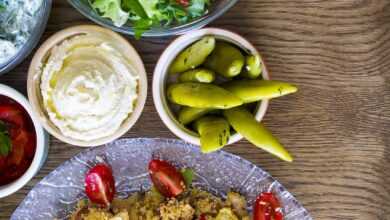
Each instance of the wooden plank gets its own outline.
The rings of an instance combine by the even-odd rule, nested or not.
[[[286,0],[242,0],[230,11],[211,25],[230,29],[244,35],[258,47],[266,59],[273,78],[293,82],[300,86],[300,90],[298,94],[272,101],[264,122],[281,140],[297,159],[292,165],[282,162],[243,141],[225,149],[256,163],[268,171],[291,191],[312,214],[315,219],[357,219],[372,220],[390,219],[390,176],[386,169],[390,164],[390,140],[387,133],[390,129],[390,74],[388,69],[390,65],[390,2],[386,0],[363,1],[359,0],[296,1]],[[64,144],[52,138],[48,161],[39,174],[25,187],[14,195],[0,200],[0,219],[8,219],[12,212],[33,186],[42,178],[66,160],[84,149]],[[152,101],[151,90],[149,90],[148,100],[142,117],[133,129],[124,136],[128,137],[157,137],[174,138],[158,117]],[[55,0],[54,6],[44,39],[57,31],[70,26],[89,22],[64,0]],[[146,65],[150,84],[154,66],[159,56],[171,39],[162,39],[130,40],[139,51]],[[26,75],[31,56],[26,61],[13,71],[0,77],[0,82],[12,86],[25,93]]]

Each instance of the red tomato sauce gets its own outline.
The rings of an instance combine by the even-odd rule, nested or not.
[[[11,140],[11,151],[6,155],[0,154],[0,186],[8,184],[16,180],[23,175],[30,166],[34,157],[36,149],[36,134],[34,126],[30,117],[24,108],[14,100],[0,94],[0,121],[4,123],[8,132],[8,134]]]

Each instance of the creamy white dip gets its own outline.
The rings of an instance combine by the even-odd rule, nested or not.
[[[14,57],[21,48],[25,45],[29,38],[33,29],[34,29],[38,20],[38,12],[42,4],[43,0],[0,0],[0,65],[4,64]]]
[[[84,141],[91,141],[111,135],[117,131],[123,122],[133,111],[135,102],[137,98],[138,78],[128,59],[122,53],[115,42],[110,42],[111,38],[103,35],[93,34],[86,34],[72,37],[52,48],[47,61],[42,64],[41,87],[41,91],[44,106],[50,119],[53,123],[65,136]]]

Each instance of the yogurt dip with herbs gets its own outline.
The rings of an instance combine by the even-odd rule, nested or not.
[[[4,65],[14,57],[18,52],[26,43],[30,37],[32,31],[35,27],[38,20],[37,16],[40,8],[44,0],[0,0],[0,66]]]
[[[47,58],[41,62],[41,93],[43,100],[43,105],[52,123],[61,131],[64,136],[83,141],[91,141],[106,137],[114,134],[133,111],[135,102],[138,96],[138,76],[133,67],[130,59],[123,50],[123,46],[109,35],[102,32],[91,31],[69,37],[55,45],[47,54]]]

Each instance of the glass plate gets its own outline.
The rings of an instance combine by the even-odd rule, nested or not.
[[[207,155],[201,154],[197,147],[178,140],[170,139],[153,139],[142,138],[138,139],[122,139],[107,145],[82,152],[63,164],[38,183],[30,192],[10,218],[13,220],[21,219],[25,220],[42,219],[66,219],[73,210],[80,199],[85,198],[84,189],[84,175],[94,163],[104,160],[112,166],[116,182],[117,196],[123,198],[134,192],[148,190],[151,184],[147,170],[148,162],[153,158],[158,158],[166,160],[180,167],[189,167],[195,171],[196,177],[194,185],[222,197],[230,190],[239,192],[246,197],[248,204],[252,204],[260,192],[271,191],[275,193],[281,201],[285,215],[285,220],[312,220],[309,214],[291,194],[278,182],[267,173],[253,164],[237,156],[221,151]]]

